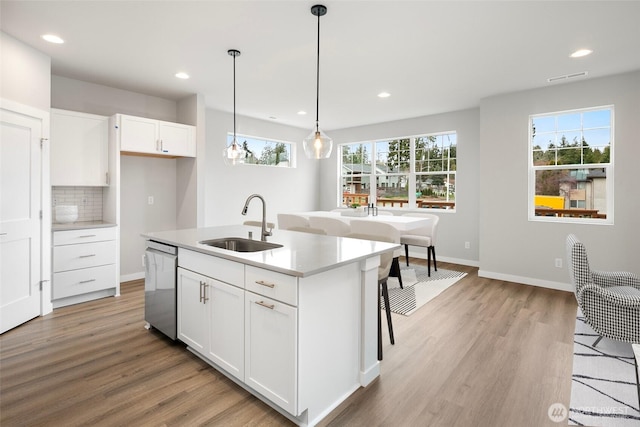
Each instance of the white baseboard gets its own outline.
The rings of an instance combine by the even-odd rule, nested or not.
[[[570,292],[574,293],[574,287],[570,284],[559,282],[549,281],[533,278],[506,274],[488,271],[479,269],[478,276],[493,279],[506,281],[541,287]]]
[[[120,276],[120,281],[121,283],[135,280],[144,279],[145,275],[144,270],[143,272],[139,272]]]

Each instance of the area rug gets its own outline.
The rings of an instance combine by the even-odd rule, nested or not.
[[[569,417],[569,425],[632,427],[640,427],[640,419],[634,361],[631,344],[603,338],[594,349],[593,344],[598,336],[586,322],[580,309],[578,309],[574,341],[573,373]]]
[[[391,312],[408,316],[462,278],[466,273],[439,268],[437,272],[432,269],[430,278],[428,275],[427,267],[416,265],[401,268],[401,275],[403,283],[403,289],[400,288],[397,278],[389,277],[388,282],[390,304]],[[384,310],[384,304],[381,299],[381,306]]]

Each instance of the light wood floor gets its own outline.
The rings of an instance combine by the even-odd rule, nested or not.
[[[397,344],[391,347],[386,334],[381,376],[369,386],[358,390],[321,422],[326,426],[556,426],[547,416],[548,405],[558,402],[569,405],[576,304],[570,293],[480,278],[476,268],[440,263],[440,268],[461,269],[469,273],[465,278],[409,317],[393,315]],[[252,396],[186,350],[182,344],[174,343],[143,327],[143,282],[123,283],[121,296],[55,310],[52,314],[31,321],[0,336],[0,426],[68,426],[81,425],[128,426],[192,426],[196,425],[267,426],[292,425],[289,421]]]

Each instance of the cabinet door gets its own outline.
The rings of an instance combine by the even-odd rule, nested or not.
[[[63,110],[51,109],[51,186],[107,186],[108,158],[108,117]]]
[[[208,295],[209,299],[206,303],[209,307],[209,350],[206,357],[240,380],[244,382],[244,290],[213,279],[209,279],[210,286]]]
[[[250,292],[245,292],[245,383],[288,412],[297,416],[297,355],[297,309],[288,305],[276,301]]]
[[[175,123],[159,121],[159,136],[161,153],[166,155],[179,156],[186,156],[195,157],[195,135],[194,128],[191,126]]]
[[[160,147],[157,120],[125,115],[121,115],[120,126],[120,150],[127,152],[158,154],[160,153]]]
[[[203,303],[203,295],[206,291],[207,279],[206,277],[178,267],[177,274],[178,304],[177,309],[178,317],[177,321],[178,337],[181,341],[200,353],[205,354],[208,327],[207,310],[207,305]]]

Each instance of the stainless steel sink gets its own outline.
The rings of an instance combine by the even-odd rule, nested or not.
[[[231,238],[224,238],[208,240],[198,242],[201,244],[238,252],[255,252],[278,248],[282,247],[284,245],[263,241],[246,239],[244,238],[233,237]]]

